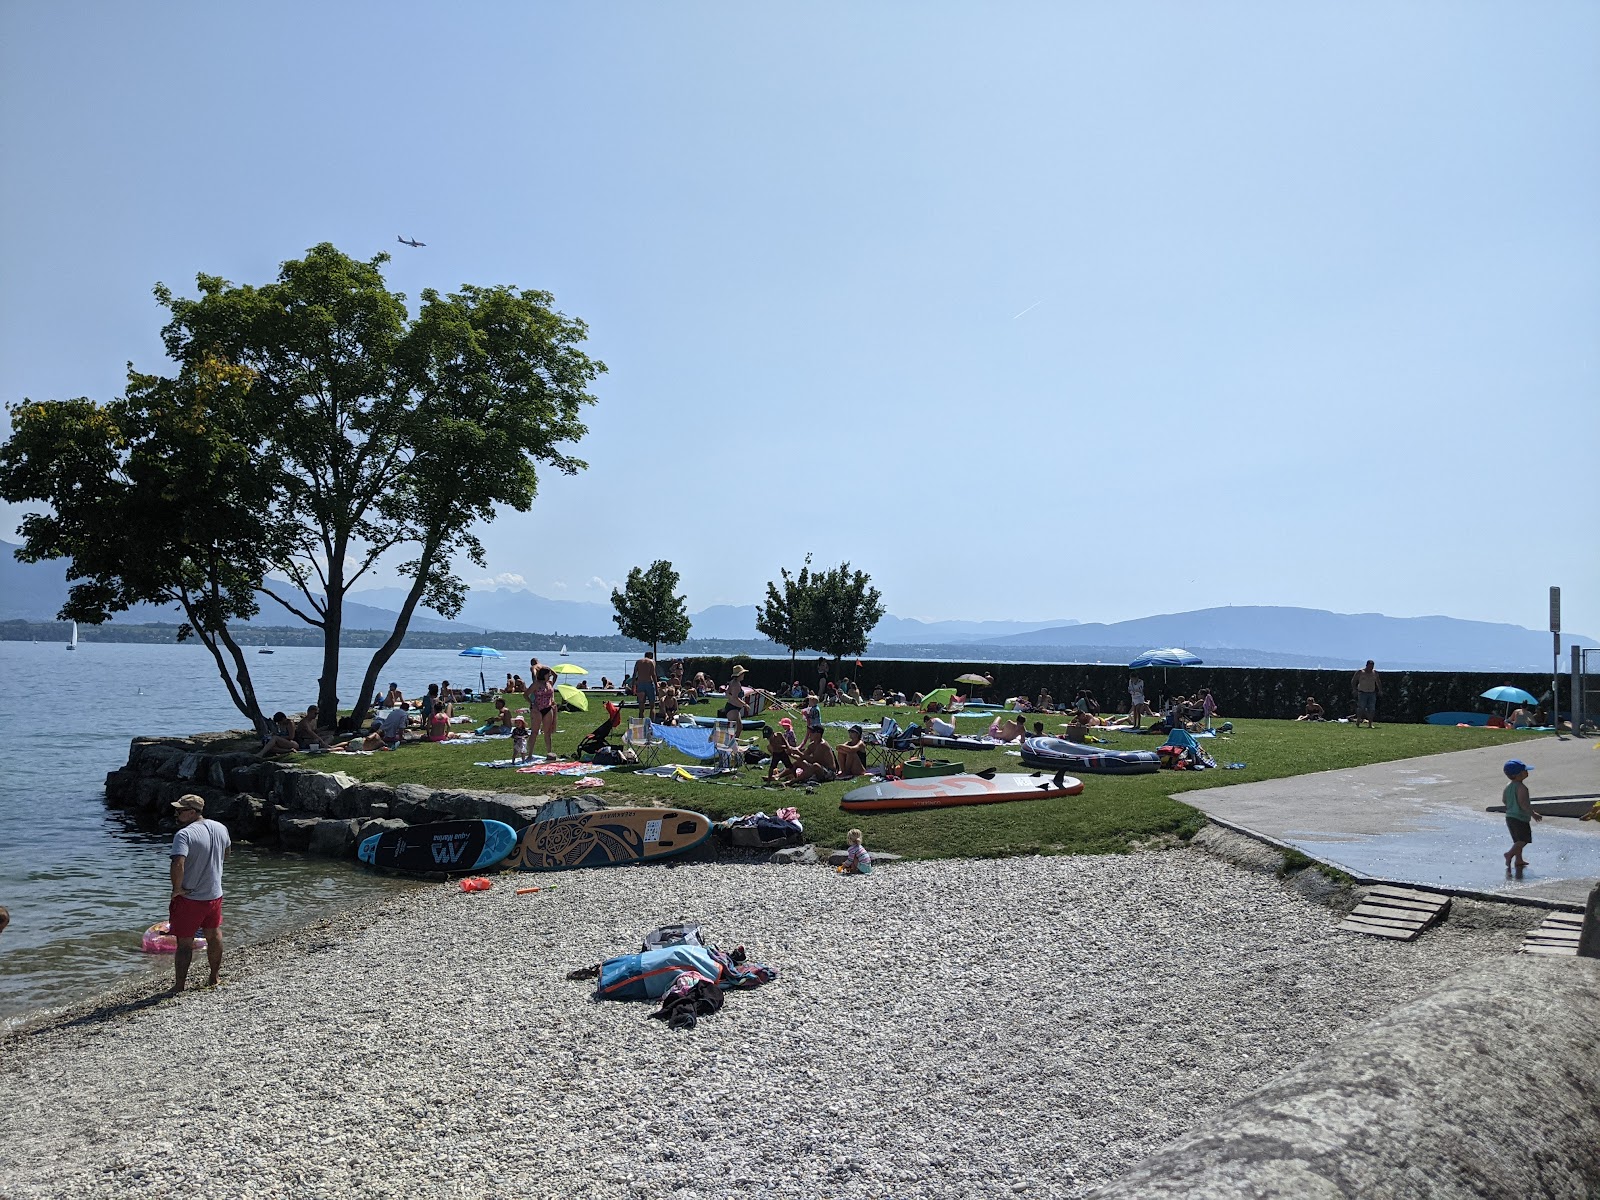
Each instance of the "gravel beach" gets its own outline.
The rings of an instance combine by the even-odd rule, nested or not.
[[[817,867],[703,864],[499,878],[488,893],[428,887],[240,957],[221,988],[0,1041],[0,1196],[13,1197],[224,1195],[242,1197],[744,1197],[1078,1196],[1361,1022],[1485,957],[1511,954],[1538,913],[1459,901],[1449,921],[1411,945],[1335,932],[1338,914],[1269,875],[1187,847],[1120,856],[900,863],[854,878]],[[650,926],[697,917],[722,946],[740,943],[782,973],[773,985],[729,996],[723,1011],[682,1032],[646,1018],[654,1005],[596,1002],[566,971],[632,949]],[[514,886],[555,880],[558,890],[516,897]]]

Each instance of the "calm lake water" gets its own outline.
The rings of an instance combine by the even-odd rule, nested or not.
[[[11,909],[12,925],[0,938],[0,1022],[84,999],[134,973],[171,974],[171,958],[140,951],[142,931],[166,915],[168,835],[143,832],[104,804],[104,776],[124,763],[133,736],[186,734],[243,726],[206,651],[197,645],[82,643],[71,652],[63,644],[0,641],[0,731],[0,903]],[[232,945],[260,940],[377,894],[418,885],[366,873],[354,865],[314,857],[237,847],[226,869],[226,931]],[[297,711],[314,701],[321,649],[287,646],[270,655],[251,654],[251,669],[265,710]],[[440,679],[477,685],[478,661],[447,650],[401,650],[383,675],[413,696]],[[602,673],[618,680],[636,656],[601,653],[578,658],[597,686]],[[371,652],[356,650],[343,655],[340,695],[353,695]],[[509,669],[527,675],[527,656],[484,660],[490,683]]]

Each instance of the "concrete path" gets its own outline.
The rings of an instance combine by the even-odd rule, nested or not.
[[[1530,865],[1520,880],[1506,877],[1502,855],[1511,846],[1503,814],[1484,811],[1501,802],[1504,760],[1517,756],[1534,768],[1528,782],[1533,798],[1600,796],[1600,754],[1593,739],[1555,739],[1552,735],[1522,742],[1235,786],[1185,792],[1175,797],[1222,821],[1288,845],[1355,876],[1579,908],[1600,875],[1600,823],[1550,816],[1534,826],[1534,842],[1525,853]]]

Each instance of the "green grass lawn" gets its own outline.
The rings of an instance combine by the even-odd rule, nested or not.
[[[798,789],[760,789],[764,768],[748,767],[739,776],[744,785],[721,782],[685,783],[614,769],[599,776],[606,787],[585,792],[613,804],[662,803],[702,812],[715,819],[794,804],[799,809],[810,839],[825,847],[843,847],[848,828],[862,827],[868,848],[919,858],[1122,852],[1150,839],[1191,836],[1204,822],[1198,811],[1169,797],[1187,790],[1277,778],[1528,739],[1532,735],[1493,730],[1415,725],[1381,725],[1374,730],[1343,725],[1259,720],[1234,722],[1234,733],[1202,742],[1216,762],[1244,761],[1244,771],[1162,772],[1136,777],[1083,776],[1085,791],[1077,797],[898,814],[846,814],[838,808],[841,796],[865,780],[821,785],[813,795]],[[473,761],[508,757],[509,738],[499,743],[456,748],[423,743],[372,756],[292,758],[321,770],[341,770],[361,780],[489,790],[539,796],[573,793],[575,780],[475,767]],[[561,713],[555,750],[568,753],[599,721],[599,704],[593,713]],[[1004,752],[933,752],[960,761],[970,770],[1023,771],[1019,759]],[[889,709],[839,707],[826,710],[827,720],[856,720],[873,729]],[[1153,749],[1163,738],[1111,733],[1106,740],[1112,749]],[[483,720],[493,712],[490,705],[466,705],[457,708]],[[1037,717],[1053,735],[1065,717]],[[982,731],[983,722],[962,720],[962,730]],[[906,709],[895,712],[903,727],[914,715]],[[828,730],[830,741],[844,741],[844,730]],[[661,761],[680,760],[668,750]]]

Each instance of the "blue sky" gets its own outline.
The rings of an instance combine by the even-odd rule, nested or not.
[[[0,399],[117,395],[126,363],[160,368],[158,279],[189,295],[198,271],[256,283],[320,240],[362,257],[389,250],[396,289],[503,283],[544,288],[591,327],[590,351],[607,362],[577,478],[546,477],[533,513],[506,515],[483,532],[492,574],[555,597],[601,600],[632,565],[668,557],[680,568],[691,606],[754,601],[781,566],[849,560],[872,573],[891,611],[914,617],[1112,620],[1232,602],[1543,623],[1548,584],[1564,585],[1568,627],[1600,634],[1600,554],[1553,511],[1593,513],[1600,382],[1600,6],[1569,4],[1208,5],[112,4],[7,5],[0,9],[0,220]]]

